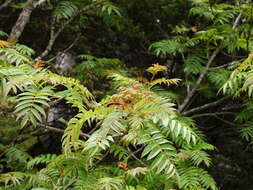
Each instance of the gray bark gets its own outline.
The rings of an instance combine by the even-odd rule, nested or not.
[[[37,60],[41,59],[47,56],[52,49],[55,42],[58,37],[68,24],[70,24],[75,18],[77,16],[81,13],[87,11],[87,10],[95,8],[99,6],[108,0],[101,0],[86,6],[78,11],[68,20],[61,25],[58,29],[59,30],[55,30],[54,26],[54,22],[52,23],[50,35],[50,39],[48,44],[44,51],[42,52],[40,56],[35,59]]]
[[[1,5],[0,6],[0,11],[4,8],[8,6],[11,2],[13,0],[7,0]]]
[[[9,36],[8,41],[17,41],[21,35],[27,23],[29,22],[32,11],[36,8],[36,5],[37,1],[35,0],[27,0],[27,2],[24,8],[20,14],[18,19],[13,27]]]
[[[212,54],[208,61],[208,62],[204,69],[200,75],[197,81],[190,92],[187,95],[184,100],[182,104],[178,106],[180,112],[182,113],[191,100],[197,90],[198,86],[200,85],[208,71],[211,65],[218,54],[219,54],[220,50],[218,47]],[[240,13],[236,18],[233,24],[232,28],[235,29],[239,23],[240,19],[241,19],[242,13]]]

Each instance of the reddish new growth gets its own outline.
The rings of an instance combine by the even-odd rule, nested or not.
[[[37,69],[45,66],[45,62],[42,60],[38,60],[37,62],[36,60],[35,66],[34,64],[33,69]]]
[[[135,83],[137,84],[133,84],[132,87],[124,88],[124,87],[119,89],[119,93],[113,96],[111,100],[112,102],[111,107],[114,107],[118,109],[124,110],[135,109],[134,105],[138,102],[142,100],[144,100],[147,102],[153,101],[155,100],[154,95],[153,93],[149,91],[144,89],[141,84]]]

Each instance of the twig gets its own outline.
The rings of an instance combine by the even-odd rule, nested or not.
[[[55,105],[62,101],[62,100],[66,98],[66,96],[62,96],[64,97],[61,97],[48,103],[50,107]]]
[[[228,64],[219,65],[221,66],[213,67],[209,68],[209,70],[214,70],[222,68],[224,68],[230,65],[232,63],[226,63]]]
[[[99,122],[98,122],[94,128],[88,133],[90,135],[91,134],[99,128],[101,123],[103,122],[101,121]]]
[[[59,35],[55,34],[55,25],[54,27],[55,23],[54,20],[52,20],[50,30],[50,39],[47,46],[44,51],[43,51],[39,57],[35,58],[35,60],[39,60],[46,56],[51,51],[56,39],[58,36]]]
[[[77,43],[81,36],[81,33],[78,33],[78,34],[74,41],[64,50],[63,51],[65,54],[67,52]]]
[[[98,159],[94,165],[95,166],[105,158],[106,158],[109,153],[109,151],[108,151],[104,154],[103,155],[100,159]]]
[[[206,117],[220,115],[236,115],[236,113],[232,112],[217,112],[213,113],[208,113],[198,114],[191,116],[191,118]]]
[[[132,153],[132,154],[136,154],[143,150],[144,146],[141,147],[133,152]],[[128,159],[132,156],[130,155],[126,158]]]
[[[43,127],[48,130],[59,133],[63,134],[65,131],[62,129],[52,127],[43,125],[40,125]],[[82,138],[86,138],[85,139],[90,137],[91,136],[85,133],[82,133],[81,131],[80,135]]]
[[[218,105],[231,98],[233,96],[229,95],[227,96],[226,96],[216,101],[209,103],[203,105],[195,108],[193,108],[187,111],[182,112],[183,115],[188,115],[199,111],[204,110],[208,108],[217,106]]]
[[[77,180],[78,179],[73,179],[62,189],[65,190],[69,189],[69,187],[73,185]]]
[[[4,150],[4,151],[0,153],[0,158],[5,155],[8,151],[8,149]]]
[[[232,64],[230,63],[225,64],[220,66],[214,67],[209,68],[209,70],[213,70],[226,67]],[[243,56],[241,57],[245,57],[237,60],[232,61],[234,62],[238,61],[237,62],[243,61],[246,57],[247,59],[247,56]]]
[[[225,107],[221,109],[224,111],[234,109],[240,109],[244,107],[246,105],[241,104],[237,104],[239,105],[233,105],[229,107]]]
[[[247,58],[247,56],[240,56],[234,55],[230,55],[223,51],[221,51],[222,54],[229,57],[234,58]]]
[[[198,97],[196,93],[194,96],[193,94],[193,96],[189,102],[187,106],[186,104],[185,110],[189,110],[188,109],[190,106],[196,99]],[[199,91],[203,89],[199,88],[195,91]]]
[[[218,119],[219,120],[220,120],[229,125],[237,127],[239,126],[231,122],[221,118],[216,115],[214,117]]]
[[[47,132],[42,132],[33,134],[33,136],[39,137],[42,136],[46,135],[50,133],[50,131],[45,131]]]
[[[131,157],[132,157],[136,160],[140,162],[142,164],[147,167],[147,165],[137,157],[134,153],[134,151],[133,153],[129,147],[127,147],[127,149],[130,153],[131,151]]]
[[[66,53],[67,52],[77,43],[81,36],[81,33],[78,34],[78,35],[70,45],[65,49],[60,52]],[[56,59],[57,55],[53,57],[47,61],[45,62],[51,62]]]
[[[186,60],[184,55],[185,54],[181,53],[181,56],[184,64],[186,64]],[[190,85],[188,85],[186,86],[187,90],[187,95],[190,91]],[[188,79],[188,75],[186,75],[186,82]]]
[[[238,16],[237,16],[233,25],[232,29],[235,29],[237,26],[241,18],[242,14],[242,12],[240,12]]]
[[[116,137],[123,136],[125,134],[123,133],[117,133],[119,134],[112,135],[112,137]]]
[[[204,69],[200,75],[197,81],[192,89],[187,95],[182,104],[178,106],[179,108],[179,112],[185,111],[184,110],[185,108],[188,104],[195,93],[198,87],[204,78],[210,67],[217,55],[219,54],[220,50],[218,47],[212,54],[208,61],[208,62]],[[240,13],[235,20],[232,28],[235,29],[235,28],[238,24],[242,15],[242,13]]]

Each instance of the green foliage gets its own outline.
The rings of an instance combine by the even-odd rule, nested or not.
[[[57,5],[53,13],[53,16],[56,21],[56,22],[60,22],[63,19],[68,19],[72,17],[78,10],[78,8],[73,1],[60,1]]]
[[[39,164],[48,164],[54,160],[57,156],[56,155],[46,154],[47,155],[42,155],[31,160],[27,163],[27,168],[30,169],[31,169],[35,166]]]
[[[181,175],[180,188],[189,189],[196,189],[200,188],[200,189],[204,187],[204,188],[208,188],[213,189],[211,190],[217,189],[214,184],[214,180],[212,178],[207,172],[202,169],[194,167],[189,168],[186,164],[186,168],[183,167],[179,169],[179,175]]]
[[[235,90],[232,92],[238,92],[235,94],[238,94],[243,91],[247,91],[248,92],[248,96],[251,96],[253,88],[251,84],[252,84],[252,70],[251,72],[252,55],[250,54],[248,58],[242,61],[240,65],[231,73],[230,77],[224,84],[222,88],[223,89],[223,93],[225,93],[229,90]]]
[[[215,184],[205,172],[198,167],[202,163],[210,166],[210,157],[203,151],[213,149],[213,147],[206,145],[194,128],[193,123],[178,115],[169,99],[162,98],[149,89],[156,84],[177,84],[178,79],[156,79],[146,84],[115,73],[110,76],[117,85],[117,93],[94,104],[92,110],[85,106],[92,97],[88,90],[75,79],[59,76],[41,68],[36,69],[26,64],[2,66],[0,71],[4,89],[11,81],[11,85],[6,96],[14,95],[16,97],[15,104],[15,111],[17,119],[22,118],[21,127],[29,125],[39,126],[44,124],[46,117],[45,109],[50,106],[52,98],[65,98],[67,102],[78,108],[79,113],[69,121],[62,138],[63,154],[59,155],[42,155],[32,160],[30,156],[17,151],[10,151],[5,155],[11,158],[14,154],[26,164],[27,172],[12,172],[1,174],[1,181],[6,183],[6,188],[21,188],[25,189],[38,187],[49,188],[56,187],[60,189],[64,187],[73,187],[73,189],[98,189],[112,190],[132,188],[139,189],[150,189],[151,185],[147,182],[146,175],[151,172],[154,177],[162,176],[167,180],[160,182],[161,187],[169,185],[185,188],[198,186],[215,189]],[[103,155],[112,154],[115,159],[120,161],[117,168],[115,161],[110,164],[96,165],[104,159]],[[153,76],[167,68],[157,65],[147,69]],[[100,59],[85,56],[95,63],[111,63],[106,59]],[[184,168],[190,174],[180,176],[180,168],[187,163],[189,167]],[[203,173],[203,178],[196,179],[191,175],[197,175],[194,171]],[[83,134],[83,126],[87,129],[93,128],[91,134]],[[58,85],[64,86],[67,90],[54,91]],[[46,166],[41,169],[36,169],[38,165]],[[142,180],[143,187],[137,184]],[[186,151],[188,156],[182,156]],[[192,172],[192,167],[197,168]],[[112,59],[111,65],[115,64]],[[140,164],[148,167],[143,168]],[[87,140],[80,139],[81,136]],[[21,76],[21,80],[16,79]]]
[[[67,101],[77,107],[85,110],[85,104],[89,99],[93,99],[91,93],[83,86],[77,80],[66,77],[61,76],[54,74],[47,70],[42,68],[35,68],[26,64],[22,63],[19,58],[22,57],[32,55],[32,49],[22,45],[17,46],[17,48],[20,52],[10,48],[3,49],[4,52],[12,51],[15,53],[10,57],[2,57],[3,61],[7,61],[5,65],[1,65],[0,69],[1,85],[1,95],[3,103],[7,101],[6,99],[8,95],[12,93],[16,94],[16,101],[15,114],[17,115],[17,119],[21,119],[21,127],[25,126],[31,122],[33,126],[36,126],[43,123],[46,117],[45,109],[50,105],[51,98],[66,98]],[[60,92],[54,92],[53,89],[58,85],[64,86],[68,89]],[[13,63],[18,63],[16,66],[9,65]],[[30,59],[28,56],[26,59]],[[27,55],[23,55],[23,53]]]
[[[20,44],[15,44],[14,49],[15,49],[20,53],[22,54],[30,57],[34,54],[35,54],[35,51],[32,49],[24,45]]]
[[[78,114],[75,118],[71,119],[63,137],[63,147],[65,152],[71,156],[73,150],[77,151],[80,150],[91,157],[108,149],[120,160],[122,159],[126,160],[129,156],[129,151],[125,149],[131,145],[145,147],[142,151],[141,158],[143,162],[150,163],[150,169],[159,175],[163,175],[168,179],[178,176],[177,165],[181,162],[178,159],[176,148],[173,144],[174,139],[179,139],[175,141],[180,146],[190,144],[194,144],[200,140],[197,135],[186,122],[176,116],[176,114],[171,106],[174,106],[168,100],[157,96],[148,90],[138,82],[114,73],[113,78],[119,83],[125,86],[119,88],[119,92],[111,97],[101,101],[95,109]],[[86,142],[80,141],[79,136],[83,125],[90,125],[91,121],[96,121],[98,126],[96,126],[97,130],[93,132]],[[191,159],[198,165],[203,162],[210,165],[210,159],[207,154],[200,151],[203,147],[199,146],[199,149],[194,152]],[[100,182],[105,183],[103,187],[119,188],[122,184],[118,178],[102,178]],[[111,145],[112,141],[114,144],[120,142],[124,145]],[[192,149],[188,147],[190,153]],[[120,141],[116,140],[120,137]],[[213,147],[209,146],[210,150]],[[99,183],[101,187],[103,185]]]
[[[221,88],[224,84],[225,83],[227,82],[231,73],[232,72],[225,69],[217,69],[209,73],[208,78],[210,81],[212,83],[219,88]]]
[[[3,35],[4,37],[9,35],[5,32],[1,30],[0,29],[0,34],[1,38]]]
[[[184,73],[185,72],[187,74],[196,74],[201,73],[203,69],[203,65],[205,65],[206,61],[206,57],[202,55],[200,54],[202,53],[194,53],[196,54],[192,54],[188,55],[185,61]]]
[[[168,55],[166,54],[172,55],[176,55],[177,53],[181,53],[185,51],[185,47],[179,42],[175,40],[165,40],[157,42],[156,42],[150,45],[149,49],[155,52],[156,55]]]
[[[120,9],[116,6],[110,2],[105,2],[102,7],[102,12],[107,12],[108,15],[111,15],[113,13],[119,16],[121,16]]]
[[[31,30],[30,35],[35,34],[43,28],[46,34],[50,33],[49,54],[43,58],[46,66],[40,65],[32,57],[36,52],[27,46],[0,39],[0,102],[1,114],[16,118],[20,124],[17,136],[9,145],[0,145],[0,161],[1,165],[0,184],[4,189],[25,189],[93,190],[97,189],[106,190],[199,190],[217,190],[215,182],[205,169],[211,166],[211,157],[208,153],[216,148],[207,142],[212,141],[212,132],[219,133],[217,129],[207,127],[215,125],[207,113],[195,114],[199,111],[210,111],[212,115],[230,125],[232,118],[226,118],[226,113],[232,114],[240,112],[234,121],[240,124],[241,137],[251,143],[253,142],[252,117],[253,112],[251,99],[253,88],[252,53],[244,60],[245,56],[252,50],[252,6],[245,1],[224,3],[204,0],[176,1],[151,0],[143,2],[139,0],[114,2],[106,1],[63,0],[65,1],[51,0],[33,15],[27,31]],[[58,155],[45,153],[41,150],[33,152],[34,158],[20,146],[24,133],[46,136],[51,130],[62,135],[62,148]],[[71,73],[75,78],[60,76],[50,71],[56,54],[66,43],[71,45],[66,49],[75,55],[84,52],[97,56],[83,55],[78,56],[80,62]],[[238,99],[239,95],[246,107],[240,111],[222,112],[215,113],[215,109],[222,109],[220,105],[209,106],[211,101],[218,101],[217,92],[219,88],[225,94],[235,94]],[[64,113],[64,124],[59,125],[56,118],[53,123],[47,123],[48,113],[59,106],[66,108],[69,112]],[[42,51],[42,42],[49,39],[44,35],[39,39],[22,35],[21,41],[29,42],[35,50]],[[143,72],[143,76],[138,76],[135,72],[136,79],[128,77],[133,65]],[[184,109],[176,111],[194,90],[192,96]],[[23,8],[27,4],[12,2],[13,13],[16,8]],[[206,139],[197,128],[203,127],[210,138]],[[95,3],[99,3],[95,10],[87,9]],[[8,35],[0,30],[0,36],[5,39]],[[195,121],[184,116],[200,117]],[[144,52],[150,43],[154,42],[149,46],[150,53]],[[45,145],[47,138],[39,137]],[[226,125],[217,123],[221,130]],[[48,140],[56,146],[60,149],[58,143]],[[58,37],[57,27],[61,33],[56,40],[53,36]],[[239,26],[234,27],[237,17]],[[144,72],[143,68],[153,64]],[[82,34],[76,39],[76,32]],[[52,26],[47,22],[52,18]],[[225,113],[222,117],[217,117],[221,113]],[[218,168],[225,164],[216,164]],[[212,52],[219,52],[214,57]],[[126,60],[125,64],[119,60]],[[207,116],[207,120],[200,115]]]
[[[26,63],[30,63],[31,62],[31,58],[30,60],[26,55],[24,55],[15,49],[11,48],[0,48],[0,54],[1,60],[3,60],[13,64],[14,62],[17,66],[18,65]]]
[[[7,166],[13,170],[21,170],[25,171],[26,165],[28,162],[28,161],[32,159],[32,158],[25,150],[20,147],[11,146],[13,147],[9,147],[11,148],[6,147],[5,152],[6,150],[5,157],[2,161],[6,162],[9,165]]]
[[[250,100],[246,100],[248,101],[244,102],[245,108],[240,111],[235,120],[239,122],[240,123],[244,123],[250,120],[251,119],[251,115],[253,111],[253,102]]]
[[[123,63],[118,59],[100,58],[95,57],[90,55],[79,55],[79,58],[85,60],[79,64],[78,65],[75,69],[76,71],[76,75],[79,80],[84,81],[88,84],[95,81],[93,80],[99,77],[104,76],[110,71],[108,70],[119,69],[121,65],[122,66]]]
[[[241,134],[242,138],[243,138],[247,141],[252,143],[253,137],[253,132],[252,123],[247,123],[244,128],[241,129]]]
[[[22,118],[21,123],[21,127],[22,127],[26,126],[28,121],[29,121],[34,125],[32,126],[37,126],[38,123],[43,123],[43,120],[46,116],[45,110],[43,108],[49,107],[48,101],[50,101],[51,100],[47,97],[50,96],[52,92],[51,89],[47,88],[42,88],[44,89],[30,89],[18,95],[17,101],[18,103],[15,108],[16,108],[14,112],[17,116],[17,119]]]
[[[173,91],[170,91],[162,89],[161,87],[156,86],[152,88],[153,91],[160,96],[163,97],[170,99],[174,104],[175,102],[175,101],[180,99],[180,95]]]
[[[119,145],[113,144],[110,146],[110,153],[113,153],[114,157],[118,159],[119,160],[127,160],[129,158],[130,154],[130,152],[128,151],[123,147]]]

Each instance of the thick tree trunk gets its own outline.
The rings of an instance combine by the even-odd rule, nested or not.
[[[18,19],[13,27],[9,36],[8,41],[14,41],[18,40],[22,33],[27,23],[29,22],[32,11],[35,9],[37,1],[35,0],[27,0],[27,2],[24,8],[20,14]]]

